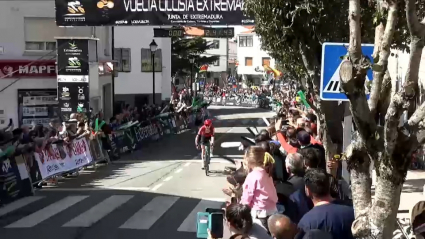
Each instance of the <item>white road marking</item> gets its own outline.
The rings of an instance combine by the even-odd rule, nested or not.
[[[213,208],[217,209],[220,208],[223,203],[224,202],[211,201],[202,199],[186,218],[177,230],[177,231],[184,232],[196,232],[197,217],[197,213],[200,212],[204,212],[206,208]]]
[[[181,172],[181,171],[184,169],[181,168],[177,169],[175,173],[176,173],[176,174]]]
[[[221,147],[224,148],[233,148],[238,147],[242,144],[241,143],[240,141],[236,142],[225,142],[221,143]]]
[[[7,228],[29,228],[34,226],[59,213],[81,201],[87,198],[89,196],[69,196],[65,198],[42,209],[26,217],[25,217],[18,221],[5,227]]]
[[[113,195],[90,209],[82,214],[81,214],[70,221],[63,225],[63,227],[89,227],[91,226],[110,213],[117,208],[124,204],[135,196],[129,195]]]
[[[166,182],[172,179],[172,176],[170,176],[166,178],[162,181]]]
[[[150,187],[110,187],[104,186],[106,187],[87,188],[54,188],[56,187],[48,188],[44,188],[39,191],[73,191],[78,192],[95,191],[99,191],[118,190],[139,191],[148,191]]]
[[[160,196],[156,197],[137,212],[119,228],[126,229],[149,229],[157,220],[161,218],[164,213],[171,208],[171,207],[180,197],[168,196]]]
[[[164,183],[159,183],[161,184],[158,184],[151,189],[151,191],[155,191],[160,188],[163,184]]]
[[[43,198],[45,198],[41,196],[32,196],[30,197],[26,197],[13,202],[4,206],[5,207],[0,207],[0,217],[18,209],[30,204]]]
[[[190,165],[190,162],[188,162],[183,166],[186,167]]]
[[[264,117],[262,118],[266,125],[269,126],[270,126],[270,124],[266,117]]]

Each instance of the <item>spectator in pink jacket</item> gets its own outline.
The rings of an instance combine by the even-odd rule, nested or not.
[[[243,204],[248,205],[252,208],[251,213],[253,220],[258,220],[263,221],[278,211],[276,206],[278,199],[272,176],[273,172],[274,161],[273,157],[262,148],[258,146],[251,146],[246,152],[244,160],[244,167],[250,170],[243,185],[243,192],[240,203]]]

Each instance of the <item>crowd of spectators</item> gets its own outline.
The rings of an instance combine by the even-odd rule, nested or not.
[[[234,170],[227,178],[228,186],[222,190],[231,198],[225,209],[225,218],[234,238],[274,239],[317,238],[323,239],[332,238],[353,238],[351,227],[354,220],[354,212],[349,188],[337,175],[329,174],[327,170],[333,172],[338,165],[337,156],[327,163],[325,159],[325,152],[317,132],[317,118],[313,110],[297,100],[290,100],[291,94],[285,90],[280,93],[274,93],[281,101],[282,106],[274,120],[268,127],[257,134],[253,143],[243,142],[244,159],[239,168]],[[214,239],[214,234],[209,236]]]

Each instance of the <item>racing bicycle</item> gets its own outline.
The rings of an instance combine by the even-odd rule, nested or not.
[[[209,174],[209,166],[211,158],[212,151],[212,147],[213,147],[209,141],[206,145],[205,143],[205,152],[203,156],[204,160],[203,162],[204,166],[204,168],[206,176],[210,175]]]

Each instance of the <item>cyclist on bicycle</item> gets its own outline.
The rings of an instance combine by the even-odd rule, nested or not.
[[[195,140],[196,147],[199,149],[199,143],[201,143],[201,147],[202,151],[201,156],[203,162],[205,162],[204,153],[205,155],[205,144],[206,146],[209,142],[212,148],[214,141],[214,128],[210,119],[208,119],[204,121],[204,125],[200,128],[196,137]]]

